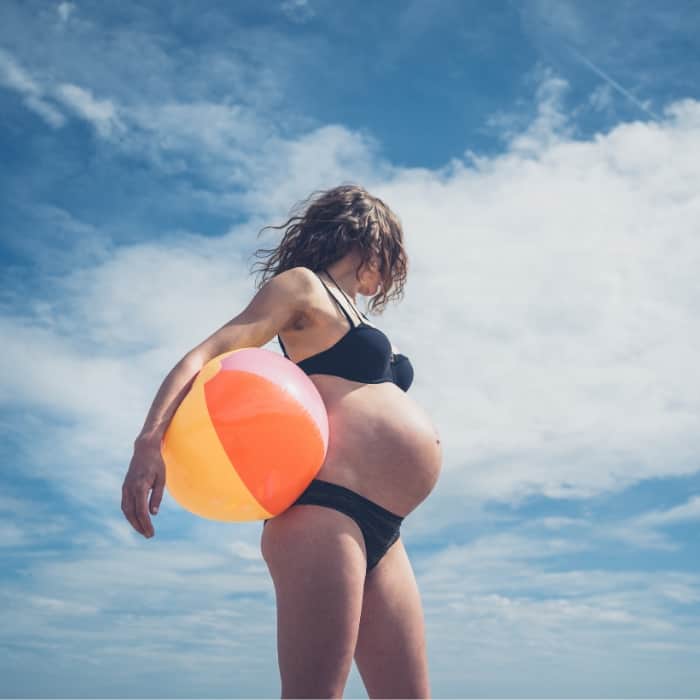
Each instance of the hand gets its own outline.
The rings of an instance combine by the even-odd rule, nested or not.
[[[165,465],[159,447],[154,446],[142,447],[134,447],[134,452],[122,488],[122,501],[121,508],[125,516],[137,532],[148,538],[152,537],[154,533],[147,506],[148,500],[148,491],[152,489],[150,503],[150,512],[155,515],[161,502],[165,483]]]

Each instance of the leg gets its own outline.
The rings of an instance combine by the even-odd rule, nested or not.
[[[313,504],[326,506],[346,514],[358,525],[363,535],[367,560],[367,572],[373,569],[400,535],[400,528],[403,518],[344,486],[320,480],[314,479],[295,502],[295,504]]]
[[[366,568],[366,555],[362,533],[353,519],[330,507],[304,504],[292,506],[283,513],[268,521],[263,530],[261,550],[274,582],[277,602],[277,643],[283,698],[341,698],[352,664],[359,626]]]
[[[373,570],[368,573],[365,584],[363,603],[355,660],[370,698],[430,698],[428,666],[423,613],[418,588],[411,565],[400,537]]]

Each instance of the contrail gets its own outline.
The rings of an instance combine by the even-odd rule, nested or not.
[[[568,48],[585,64],[598,75],[629,99],[637,106],[656,120],[660,121],[661,117],[656,114],[639,101],[636,97],[623,88],[620,84],[615,81],[598,68],[575,49],[571,47]]]

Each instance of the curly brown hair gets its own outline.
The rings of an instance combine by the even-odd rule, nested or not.
[[[398,216],[380,199],[356,184],[345,184],[328,190],[317,190],[292,208],[292,213],[302,205],[303,210],[300,214],[292,215],[285,223],[278,226],[265,226],[257,235],[268,229],[286,229],[278,246],[271,249],[260,248],[253,253],[257,257],[266,257],[267,252],[271,254],[264,263],[255,263],[262,266],[262,280],[255,285],[259,289],[268,279],[294,267],[304,266],[316,272],[344,257],[348,252],[358,251],[362,258],[356,270],[356,276],[363,264],[368,263],[375,254],[379,256],[382,281],[378,293],[372,297],[369,304],[371,311],[383,311],[389,300],[402,298],[408,270],[408,259],[403,244],[403,229]]]

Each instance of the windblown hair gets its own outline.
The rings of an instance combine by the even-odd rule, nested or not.
[[[303,204],[303,212],[290,217],[283,225],[263,227],[257,236],[266,229],[286,229],[277,248],[268,249],[262,248],[253,253],[258,258],[270,253],[265,262],[259,264],[264,275],[255,288],[260,288],[268,279],[296,266],[304,266],[314,271],[320,271],[342,258],[349,252],[357,250],[362,257],[356,271],[356,278],[362,265],[369,262],[373,254],[379,255],[382,280],[378,293],[370,299],[369,310],[382,312],[391,299],[402,299],[407,275],[408,259],[403,244],[403,230],[399,219],[382,200],[370,194],[360,185],[346,184],[327,190],[317,190],[292,209],[292,214]]]

